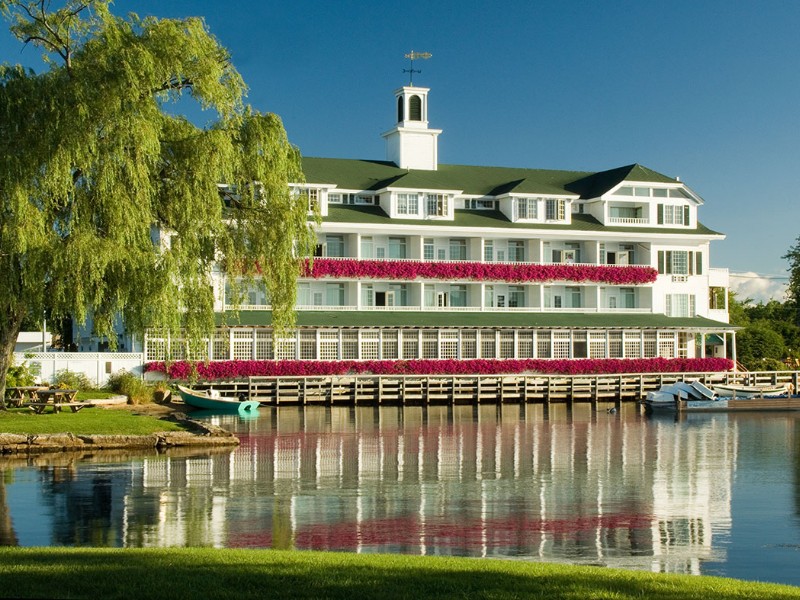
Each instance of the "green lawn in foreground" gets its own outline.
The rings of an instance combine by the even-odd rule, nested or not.
[[[184,428],[175,423],[148,416],[133,414],[125,410],[115,410],[96,407],[87,407],[74,414],[68,409],[58,413],[52,413],[49,407],[43,414],[35,414],[29,408],[12,409],[0,412],[0,433],[33,434],[72,433],[76,435],[145,435],[157,432],[183,430]]]
[[[640,600],[800,599],[800,588],[705,577],[665,575],[590,567],[580,567],[502,560],[249,550],[189,549],[80,549],[46,548],[42,549],[0,549],[0,596],[20,598],[161,598],[172,600],[211,598],[241,600],[272,597],[281,598],[385,599],[410,598],[417,600],[444,598],[495,599],[516,598]]]

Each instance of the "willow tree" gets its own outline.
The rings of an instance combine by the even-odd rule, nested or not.
[[[141,332],[149,328],[182,329],[191,340],[208,334],[213,326],[213,296],[208,277],[217,268],[232,278],[262,276],[273,304],[273,322],[277,329],[292,326],[298,258],[309,250],[312,238],[307,222],[308,204],[290,195],[288,183],[302,181],[298,151],[289,142],[279,117],[256,112],[244,103],[246,87],[229,54],[209,32],[202,19],[121,18],[111,13],[108,0],[67,0],[53,10],[50,1],[0,0],[0,8],[20,42],[42,50],[42,73],[6,64],[0,68],[0,393],[23,318],[47,314],[53,319],[69,316],[83,323],[90,314],[96,334],[114,343],[115,316],[122,315],[129,331]],[[188,95],[210,115],[209,124],[199,128],[180,114],[178,100]]]

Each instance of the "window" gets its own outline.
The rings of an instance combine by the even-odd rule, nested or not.
[[[463,208],[467,209],[480,210],[491,210],[495,209],[495,200],[487,200],[471,198],[464,198],[463,201]],[[460,208],[457,205],[456,208]]]
[[[525,254],[524,241],[520,240],[510,240],[508,243],[508,260],[514,262],[523,262],[525,259]]]
[[[549,221],[556,220],[561,221],[565,220],[565,200],[561,199],[546,199],[546,211],[545,218]]]
[[[308,203],[308,208],[309,212],[313,212],[319,208],[320,190],[316,188],[294,188],[293,192],[293,196],[304,195],[306,196]]]
[[[449,244],[449,260],[467,260],[467,247],[465,239],[450,239]]]
[[[494,287],[495,286],[487,285],[484,290],[484,303],[486,307],[494,307],[495,302]]]
[[[404,259],[407,257],[406,248],[406,239],[403,237],[389,237],[388,241],[389,259]]]
[[[688,294],[669,294],[666,296],[665,311],[665,315],[672,317],[695,317],[695,296]]]
[[[371,307],[375,305],[374,298],[374,290],[372,284],[365,284],[361,286],[362,306]]]
[[[657,224],[674,225],[689,225],[690,217],[690,210],[688,205],[657,204]]]
[[[450,306],[465,307],[467,306],[467,294],[466,285],[450,285]]]
[[[397,194],[397,213],[401,215],[418,215],[418,194]]]
[[[484,240],[484,262],[493,262],[494,258],[494,245],[492,240]]]
[[[534,198],[515,198],[517,217],[517,219],[538,219],[538,199]]]
[[[609,209],[609,216],[613,218],[638,219],[641,218],[642,212],[642,207],[626,206],[611,206]]]
[[[581,288],[577,287],[565,287],[566,306],[569,308],[581,308],[582,304],[582,297]]]
[[[433,239],[429,238],[425,238],[423,244],[423,258],[426,260],[433,260],[435,255],[434,250],[434,244]]]
[[[631,309],[635,308],[635,292],[634,288],[620,288],[620,295],[622,302],[622,307],[627,309]]]
[[[363,236],[361,239],[361,258],[370,259],[374,257],[374,244],[372,236]]]
[[[448,196],[444,194],[426,194],[426,214],[429,216],[448,216]]]
[[[408,306],[408,288],[407,284],[390,284],[389,288],[390,292],[387,296],[389,302],[392,302],[391,306]]]
[[[344,257],[345,255],[344,237],[341,235],[326,235],[326,243],[325,256],[330,257]]]
[[[685,275],[702,274],[702,253],[690,251],[658,251],[658,270],[659,274]]]
[[[310,292],[310,288],[309,284],[305,283],[298,284],[297,299],[297,304],[303,306],[311,305],[310,304],[311,297]]]
[[[340,193],[329,193],[328,198],[328,203],[331,204],[341,204],[343,203],[342,194]]]
[[[344,284],[328,283],[326,286],[326,306],[344,306]]]
[[[523,286],[509,286],[508,289],[509,298],[508,305],[510,307],[525,307],[525,292]]]

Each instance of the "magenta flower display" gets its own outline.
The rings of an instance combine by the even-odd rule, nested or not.
[[[733,368],[732,360],[720,358],[642,358],[638,359],[470,359],[466,360],[446,359],[374,360],[357,361],[353,360],[332,361],[300,360],[266,361],[247,360],[202,362],[180,361],[168,364],[161,362],[150,362],[144,367],[147,372],[163,372],[172,380],[185,380],[196,374],[200,379],[209,381],[218,380],[243,379],[252,376],[318,376],[360,374],[391,375],[491,375],[531,373],[572,375],[638,373],[724,372]]]
[[[442,280],[499,281],[516,283],[561,281],[574,282],[595,282],[616,285],[641,285],[654,282],[659,274],[653,267],[637,266],[505,263],[457,262],[436,262],[315,258],[311,267],[307,261],[301,277],[320,278],[413,280],[419,279]]]

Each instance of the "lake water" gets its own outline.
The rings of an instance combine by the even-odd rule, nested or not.
[[[236,416],[208,417],[238,434],[243,442],[236,451],[181,451],[164,455],[129,456],[101,453],[92,457],[42,456],[27,460],[0,458],[0,543],[28,546],[196,546],[297,549],[469,556],[598,565],[664,572],[719,575],[800,585],[800,432],[796,415],[689,415],[680,419],[643,417],[631,405],[614,414],[578,406],[571,414],[557,406],[546,417],[541,406],[470,407],[309,407],[261,408],[258,418],[244,420]]]

